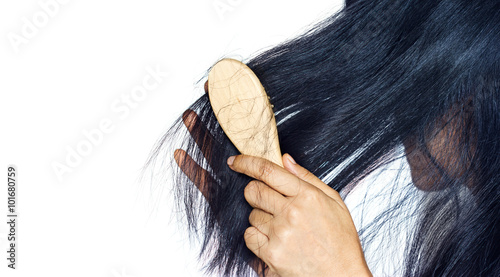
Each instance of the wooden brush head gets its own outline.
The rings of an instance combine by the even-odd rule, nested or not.
[[[232,59],[223,59],[214,65],[209,73],[208,80],[208,92],[211,104],[215,115],[218,121],[225,133],[236,147],[242,154],[262,157],[282,166],[282,157],[280,149],[276,123],[273,111],[267,95],[262,85],[257,77],[249,67],[239,61]]]

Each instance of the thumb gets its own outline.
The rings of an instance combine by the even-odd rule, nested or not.
[[[300,179],[310,184],[319,189],[328,196],[337,200],[341,199],[337,191],[336,191],[327,185],[317,177],[309,171],[296,163],[292,156],[288,154],[283,154],[283,164],[285,169],[296,176]]]

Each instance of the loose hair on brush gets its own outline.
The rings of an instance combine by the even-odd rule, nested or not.
[[[403,259],[396,266],[404,276],[500,276],[499,252],[500,248],[499,195],[500,173],[500,0],[403,0],[359,0],[349,1],[343,9],[299,36],[263,52],[245,61],[260,79],[273,104],[282,152],[291,154],[297,162],[346,197],[366,176],[394,160],[417,157],[419,168],[411,168],[412,185],[420,189],[407,190],[398,201],[359,232],[364,248],[369,246],[372,237],[377,234],[391,241],[391,235],[379,234],[398,211],[408,218],[396,223],[409,230]],[[156,170],[172,170],[175,200],[193,234],[198,234],[202,241],[200,257],[206,261],[206,272],[228,276],[248,276],[255,274],[251,266],[256,257],[247,249],[243,237],[252,207],[244,199],[243,190],[251,178],[228,169],[226,158],[239,153],[220,128],[205,94],[188,108],[199,116],[188,111],[179,118],[153,149],[148,165]],[[196,163],[206,170],[189,179],[173,160],[173,148],[183,148],[192,159],[185,163]],[[415,207],[411,213],[404,213],[410,206]],[[192,124],[190,133],[184,125]],[[193,183],[203,184],[200,190]],[[182,143],[174,147],[173,141]]]

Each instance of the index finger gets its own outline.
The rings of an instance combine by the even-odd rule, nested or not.
[[[218,142],[207,128],[195,111],[188,109],[182,114],[182,119],[184,124],[187,128],[191,136],[197,145],[200,149],[205,159],[206,159],[210,166],[213,166],[212,161],[212,151],[216,150]]]
[[[254,156],[242,155],[236,155],[238,156],[233,156],[228,159],[228,164],[231,169],[237,172],[242,173],[265,183],[273,189],[286,196],[294,196],[298,193],[301,180],[280,166],[268,160]]]
[[[204,197],[208,200],[210,200],[210,187],[206,184],[214,184],[215,182],[209,172],[203,168],[190,157],[185,151],[181,149],[174,150],[174,159],[182,171],[194,184],[200,191]]]

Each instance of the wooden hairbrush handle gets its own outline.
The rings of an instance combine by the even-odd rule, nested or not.
[[[268,97],[262,85],[256,76],[249,67],[239,61],[232,59],[223,59],[214,65],[209,73],[208,80],[208,92],[210,101],[215,115],[218,121],[225,133],[236,147],[242,154],[260,157],[267,159],[283,167],[275,117]]]

